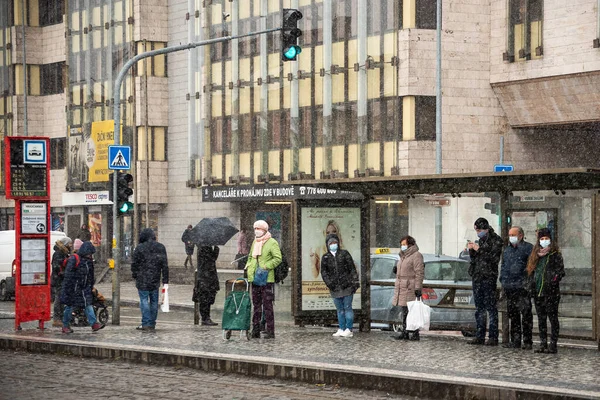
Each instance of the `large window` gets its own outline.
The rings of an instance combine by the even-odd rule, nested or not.
[[[41,95],[48,95],[59,94],[64,92],[64,68],[65,64],[63,61],[58,63],[46,64],[41,66]]]
[[[136,75],[141,76],[145,75],[149,76],[166,77],[167,63],[166,54],[147,58],[144,60],[138,62],[136,68]],[[141,42],[137,42],[137,55],[148,51],[161,49],[166,47],[166,43],[162,42]]]
[[[543,55],[542,39],[543,17],[543,0],[509,0],[509,20],[508,43],[508,48],[503,59],[508,62],[529,60],[539,58]]]
[[[39,4],[39,25],[43,27],[44,26],[58,24],[63,22],[64,6],[64,0],[38,0]],[[29,4],[30,8],[32,6],[30,2]]]
[[[137,127],[138,137],[137,148],[138,160],[146,160],[147,154],[150,154],[149,161],[167,161],[166,137],[167,127],[148,127],[149,135],[145,133],[145,127]],[[149,136],[149,143],[148,141],[148,137]]]
[[[64,169],[66,166],[66,155],[67,157],[66,148],[66,137],[59,138],[50,138],[50,164],[52,170],[59,169]]]

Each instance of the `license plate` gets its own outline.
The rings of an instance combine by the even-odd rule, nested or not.
[[[455,296],[454,303],[461,303],[466,304],[470,303],[471,297],[469,296]]]

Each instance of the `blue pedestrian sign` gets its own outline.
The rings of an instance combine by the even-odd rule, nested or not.
[[[513,165],[505,165],[499,164],[494,166],[494,172],[513,172],[514,170],[514,169]]]
[[[108,159],[109,163],[108,167],[112,170],[129,170],[131,167],[131,150],[130,146],[121,146],[113,145],[108,147]]]

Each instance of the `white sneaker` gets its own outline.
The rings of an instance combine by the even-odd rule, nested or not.
[[[348,329],[344,330],[340,335],[342,337],[353,337],[353,332]]]
[[[343,331],[340,329],[339,329],[331,336],[336,337],[344,336],[343,335],[344,331]]]

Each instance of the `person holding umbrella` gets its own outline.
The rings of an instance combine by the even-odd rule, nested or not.
[[[219,255],[219,246],[202,246],[198,248],[197,257],[197,264],[198,270],[194,293],[194,301],[199,303],[199,310],[202,320],[201,324],[207,326],[215,326],[219,324],[212,321],[210,315],[210,309],[215,301],[216,293],[220,290],[216,266],[216,261]]]
[[[260,338],[260,326],[263,310],[266,318],[266,333],[262,338],[269,339],[275,338],[274,325],[274,313],[273,308],[275,275],[273,270],[282,262],[282,255],[279,245],[276,240],[272,238],[269,232],[269,226],[265,220],[257,220],[254,224],[254,230],[255,238],[251,246],[249,257],[246,265],[248,280],[252,285],[252,291],[253,313],[252,322],[253,326],[252,333],[252,338]],[[268,272],[266,284],[255,282],[255,277],[265,272]]]

